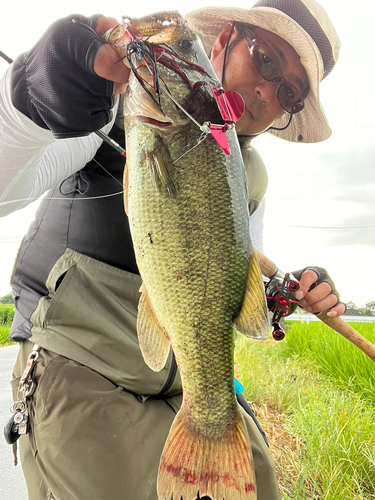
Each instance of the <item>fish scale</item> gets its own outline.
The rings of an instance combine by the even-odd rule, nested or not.
[[[239,210],[238,205],[246,199],[235,192],[232,197],[229,189],[227,167],[219,147],[211,140],[203,143],[178,161],[176,167],[176,178],[179,189],[177,198],[159,196],[145,169],[132,164],[129,168],[129,190],[133,193],[129,207],[130,221],[134,241],[142,240],[142,254],[137,261],[155,312],[172,338],[183,383],[185,399],[190,401],[192,409],[190,420],[198,421],[211,430],[213,425],[226,425],[219,410],[217,416],[215,408],[220,408],[225,400],[229,400],[231,409],[236,406],[232,385],[227,382],[233,380],[233,312],[240,308],[247,277],[249,246],[248,219],[243,216],[240,235],[235,232],[240,223],[234,224],[233,213]],[[201,369],[196,371],[193,381],[189,365],[183,358],[183,353],[187,351],[189,360],[193,358],[202,364],[202,354],[206,351],[210,353]],[[206,412],[198,402],[206,399],[206,391],[200,381],[209,387],[212,402]],[[182,135],[194,134],[197,138],[200,133],[190,124]],[[131,149],[132,133],[128,126],[127,143]],[[180,144],[184,140],[174,139],[174,147],[181,152]],[[203,342],[197,342],[195,332],[199,332]],[[135,125],[135,137],[138,142],[139,133]],[[153,243],[146,237],[151,232]],[[239,182],[232,173],[233,182]],[[172,159],[174,150],[170,148]]]

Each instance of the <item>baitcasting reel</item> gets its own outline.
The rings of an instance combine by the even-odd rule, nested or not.
[[[298,304],[294,294],[298,291],[300,287],[299,283],[291,273],[286,273],[283,280],[277,277],[271,278],[269,282],[265,284],[265,292],[269,311],[273,312],[272,321],[272,334],[274,339],[280,341],[285,337],[285,333],[279,323],[282,318],[291,314],[295,311]]]

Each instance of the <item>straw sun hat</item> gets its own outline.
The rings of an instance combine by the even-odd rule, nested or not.
[[[217,37],[230,21],[235,21],[247,23],[260,27],[278,35],[289,43],[299,55],[308,76],[311,91],[305,100],[305,106],[302,111],[294,115],[288,128],[282,131],[269,130],[273,135],[289,141],[309,143],[323,141],[331,135],[331,130],[329,126],[319,99],[319,82],[331,72],[338,58],[340,43],[338,36],[325,10],[314,0],[258,0],[251,9],[224,7],[207,7],[188,13],[185,18],[190,28],[200,36],[208,56]],[[286,113],[275,122],[274,127],[281,128],[285,126],[290,118]]]

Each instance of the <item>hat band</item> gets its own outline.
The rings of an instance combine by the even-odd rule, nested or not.
[[[335,65],[335,61],[333,56],[332,47],[325,33],[318,22],[306,6],[302,1],[288,0],[260,0],[251,8],[264,7],[274,8],[282,12],[291,18],[301,26],[310,36],[313,39],[319,50],[323,59],[324,69],[323,79],[330,73]]]

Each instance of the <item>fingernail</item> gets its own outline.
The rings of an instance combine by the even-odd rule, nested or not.
[[[303,308],[308,312],[312,312],[312,307],[308,306]]]
[[[301,307],[305,307],[306,303],[307,304],[306,300],[301,300],[300,299],[299,304]]]
[[[330,310],[327,314],[328,317],[337,317],[337,314],[339,314],[335,311],[330,312]]]
[[[299,300],[304,296],[304,295],[302,290],[298,290],[295,294],[296,299]]]

